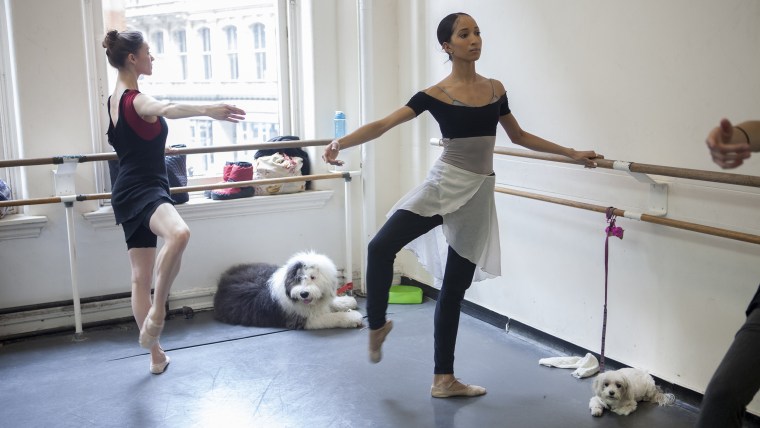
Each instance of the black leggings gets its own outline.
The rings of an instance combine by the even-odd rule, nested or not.
[[[760,354],[760,310],[754,309],[749,314],[744,324],[737,333],[732,343],[709,383],[702,401],[697,427],[701,428],[714,427],[728,428],[735,427],[740,428],[746,407],[751,401],[760,388],[760,365],[758,361]]]
[[[385,317],[388,304],[388,295],[393,276],[393,263],[397,254],[405,245],[434,228],[442,224],[442,217],[438,215],[431,217],[424,217],[405,210],[399,210],[394,213],[371,241],[368,248],[367,275],[367,308],[369,328],[374,329],[382,328],[386,321]],[[434,324],[434,351],[435,374],[453,374],[454,353],[460,315],[461,303],[467,290],[471,284],[476,265],[458,254],[450,246],[443,280],[435,311]]]

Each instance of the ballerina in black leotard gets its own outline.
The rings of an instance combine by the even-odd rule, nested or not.
[[[370,327],[369,354],[372,362],[380,362],[382,344],[393,323],[385,318],[396,253],[406,246],[413,251],[435,278],[442,281],[434,319],[434,375],[431,393],[433,397],[474,396],[485,394],[485,388],[461,383],[454,377],[453,365],[461,302],[472,281],[500,275],[500,260],[497,223],[494,196],[493,153],[497,124],[504,128],[512,142],[534,150],[564,155],[590,167],[595,167],[594,158],[600,157],[593,151],[578,151],[558,145],[523,131],[510,111],[504,87],[499,81],[482,77],[475,72],[475,62],[480,56],[482,43],[478,26],[471,16],[457,12],[443,19],[438,28],[438,40],[452,62],[452,72],[439,83],[414,95],[406,105],[382,119],[365,125],[348,135],[331,142],[324,150],[323,159],[328,163],[342,165],[337,158],[340,149],[352,147],[377,138],[390,129],[428,110],[439,124],[443,138],[444,152],[432,168],[426,180],[400,200],[391,211],[389,219],[369,244],[366,276],[368,321]]]
[[[103,43],[109,63],[119,71],[116,86],[108,101],[109,118],[108,141],[115,149],[119,159],[119,172],[113,187],[112,204],[117,224],[121,224],[124,230],[132,271],[132,311],[140,330],[139,344],[151,350],[151,373],[162,374],[169,363],[169,358],[160,347],[158,340],[163,327],[166,303],[171,285],[179,270],[181,258],[189,239],[189,229],[172,204],[164,158],[168,130],[164,118],[173,119],[207,115],[214,119],[236,122],[244,118],[244,110],[225,104],[195,106],[163,103],[139,91],[138,82],[139,75],[151,75],[153,58],[141,33],[134,31],[119,32],[113,29],[107,33]],[[155,293],[151,304],[151,287],[153,280],[154,264],[156,271]],[[160,252],[156,255],[157,235],[165,240]]]

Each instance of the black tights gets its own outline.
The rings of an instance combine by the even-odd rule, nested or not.
[[[385,316],[388,304],[388,295],[393,276],[393,263],[397,254],[405,245],[434,228],[442,224],[442,217],[438,215],[431,217],[424,217],[405,210],[399,210],[394,213],[371,241],[368,248],[367,274],[367,310],[370,329],[380,329],[386,322]],[[435,374],[453,374],[454,354],[462,301],[466,291],[470,287],[475,270],[475,264],[462,257],[449,246],[447,261],[443,280],[435,311],[434,324],[434,350]]]
[[[757,360],[760,353],[760,309],[754,309],[749,313],[744,324],[739,330],[727,352],[708,385],[702,401],[699,418],[696,426],[700,428],[721,427],[719,428],[741,427],[746,408],[760,388],[760,365]]]

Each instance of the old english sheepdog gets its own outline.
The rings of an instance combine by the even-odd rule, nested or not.
[[[592,416],[602,416],[604,408],[620,415],[627,415],[636,410],[638,401],[649,401],[658,403],[660,406],[671,405],[675,402],[675,395],[668,393],[663,393],[660,388],[656,386],[653,377],[643,370],[632,368],[624,368],[619,370],[600,373],[593,382],[592,389],[595,395],[590,399],[589,406]]]
[[[235,325],[266,327],[282,327],[293,329],[357,328],[363,325],[362,316],[356,309],[358,304],[353,296],[336,296],[338,285],[337,270],[333,262],[326,256],[312,252],[302,252],[295,255],[283,266],[261,263],[242,264],[231,267],[221,275],[214,299],[215,318],[222,322]]]

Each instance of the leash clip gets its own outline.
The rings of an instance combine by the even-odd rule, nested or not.
[[[617,217],[614,213],[615,207],[608,207],[606,211],[606,215],[608,226],[605,230],[607,237],[614,236],[620,238],[618,239],[623,239],[624,229],[615,225],[616,217]]]

